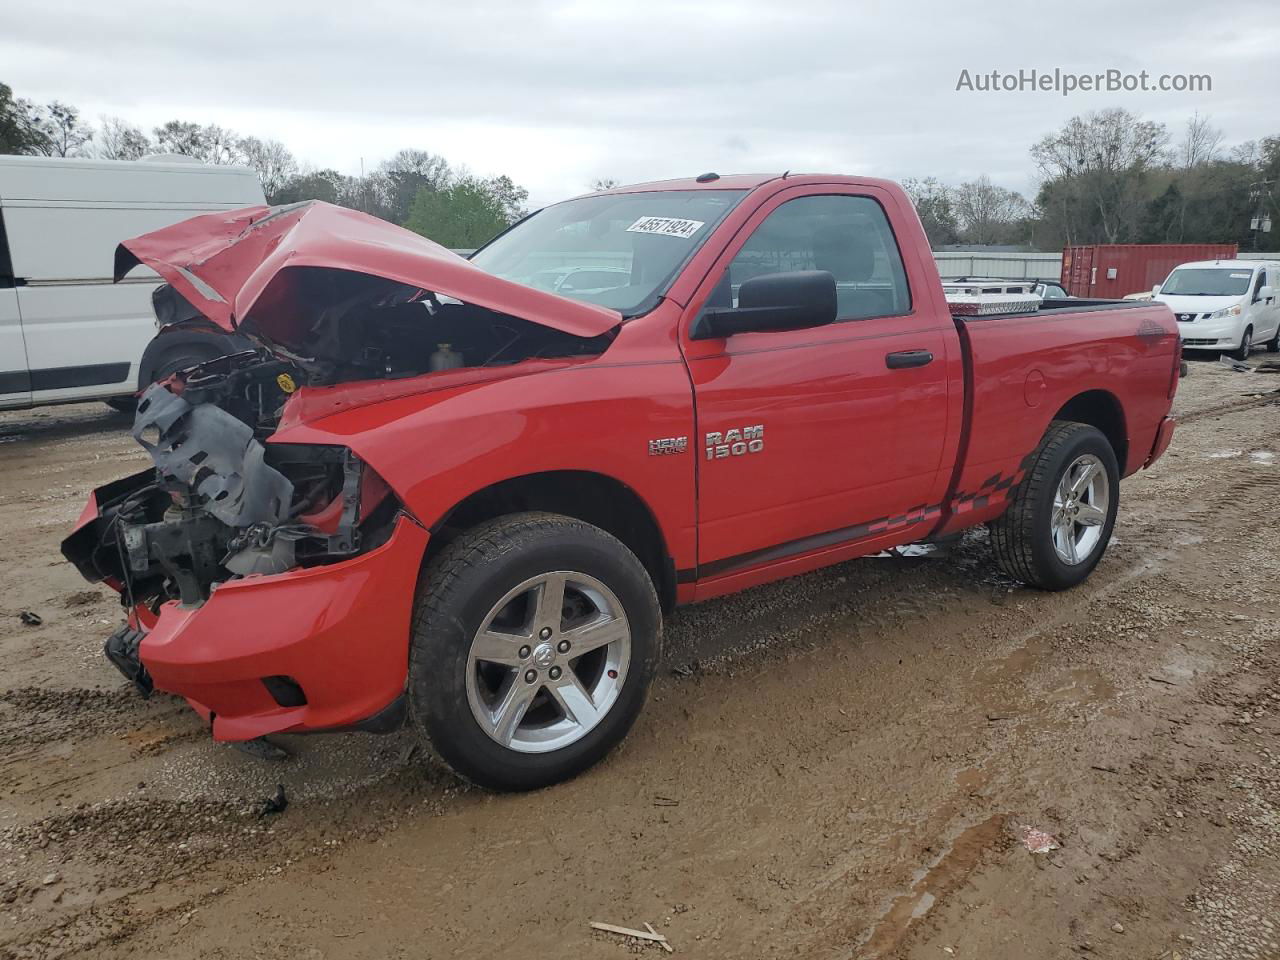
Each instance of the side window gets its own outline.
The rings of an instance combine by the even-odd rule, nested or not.
[[[1263,269],[1258,272],[1253,288],[1252,295],[1252,301],[1255,302],[1259,301],[1262,287],[1266,284],[1266,270]]]
[[[0,288],[13,286],[14,277],[11,258],[5,229],[3,209],[0,209]]]
[[[832,273],[837,282],[838,320],[852,320],[910,313],[911,299],[900,252],[883,209],[871,198],[835,195],[799,197],[780,206],[760,224],[730,263],[726,279],[735,305],[741,284],[755,276],[772,273],[823,269]]]

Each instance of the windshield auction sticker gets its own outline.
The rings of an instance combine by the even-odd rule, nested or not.
[[[685,239],[691,239],[706,222],[689,219],[672,218],[649,216],[644,216],[637,219],[632,225],[627,228],[627,232],[664,235]]]

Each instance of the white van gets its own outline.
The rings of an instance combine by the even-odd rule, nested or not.
[[[1176,316],[1184,350],[1212,350],[1230,354],[1240,360],[1246,360],[1254,344],[1265,343],[1270,352],[1280,351],[1280,262],[1252,260],[1219,260],[1187,263],[1174,268],[1164,283],[1153,288],[1153,301],[1167,304]]]
[[[168,330],[159,336],[150,296],[161,280],[153,273],[139,268],[119,284],[112,284],[114,253],[119,242],[200,214],[264,204],[264,196],[257,176],[250,168],[209,165],[167,157],[159,161],[109,161],[0,155],[0,409],[98,398],[125,408],[139,388],[182,367],[241,348],[231,337],[201,329]]]

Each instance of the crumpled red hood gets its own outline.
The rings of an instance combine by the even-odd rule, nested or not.
[[[234,211],[202,215],[120,243],[115,254],[115,278],[117,282],[140,262],[150,267],[212,321],[230,333],[251,319],[253,328],[284,343],[306,326],[290,301],[290,271],[299,268],[333,268],[383,278],[498,311],[574,335],[594,338],[621,323],[621,314],[606,308],[573,300],[494,276],[420,235],[365,214],[316,200],[280,207],[257,206]]]

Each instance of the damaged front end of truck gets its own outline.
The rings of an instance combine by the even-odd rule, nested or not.
[[[250,338],[256,349],[201,364],[149,387],[139,399],[133,434],[154,462],[152,468],[96,489],[62,551],[86,578],[118,590],[128,620],[106,643],[106,655],[145,696],[158,689],[184,696],[210,723],[216,739],[249,740],[273,732],[395,728],[403,715],[409,627],[416,581],[430,533],[386,480],[348,445],[297,440],[295,428],[348,408],[590,359],[609,346],[618,314],[496,278],[421,237],[366,216],[322,203],[203,216],[127,242],[117,252],[117,278],[143,263],[167,281],[158,298]]]

